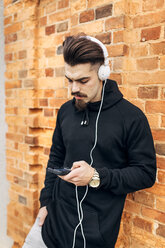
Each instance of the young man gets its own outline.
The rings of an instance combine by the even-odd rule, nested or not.
[[[42,226],[43,247],[54,248],[114,248],[117,238],[126,195],[131,192],[150,187],[154,184],[156,175],[156,161],[153,140],[148,122],[143,112],[125,99],[119,90],[116,82],[108,79],[109,69],[107,62],[107,51],[103,44],[91,37],[77,36],[66,37],[63,51],[65,63],[65,76],[68,80],[71,91],[74,98],[63,105],[58,112],[56,127],[53,135],[51,151],[47,167],[52,168],[62,168],[66,167],[71,168],[71,172],[64,176],[59,176],[47,171],[45,181],[45,187],[42,189],[40,198],[41,206],[38,216],[39,225]],[[38,247],[30,245],[26,247]]]

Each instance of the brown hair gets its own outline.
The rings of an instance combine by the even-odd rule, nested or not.
[[[63,53],[64,59],[66,63],[72,66],[79,64],[87,63],[91,63],[93,65],[97,63],[103,64],[104,62],[104,56],[102,48],[96,43],[82,36],[78,35],[76,36],[71,36],[67,37],[63,43]]]

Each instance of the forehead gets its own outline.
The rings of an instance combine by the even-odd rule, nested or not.
[[[93,69],[91,64],[89,63],[82,64],[78,64],[74,66],[68,65],[70,64],[65,63],[65,75],[71,79],[78,79],[84,77],[90,77],[92,75]]]

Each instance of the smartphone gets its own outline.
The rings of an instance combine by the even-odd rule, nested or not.
[[[60,176],[66,175],[72,170],[68,168],[52,168],[48,167],[47,170],[49,172],[53,173],[57,175],[62,175]]]

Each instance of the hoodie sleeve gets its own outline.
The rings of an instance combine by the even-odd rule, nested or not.
[[[103,187],[103,188],[111,190],[115,194],[119,195],[120,194],[125,194],[146,188],[150,187],[154,184],[156,177],[156,157],[153,140],[151,132],[146,116],[144,114],[136,117],[133,121],[126,122],[127,135],[126,140],[127,161],[128,165],[124,168],[120,169],[109,169],[105,167],[97,169],[100,175],[101,183],[99,187]]]
[[[50,151],[49,159],[47,164],[47,168],[50,167],[52,168],[57,167],[62,167],[63,165],[64,160],[65,156],[65,148],[63,142],[60,125],[59,116],[60,111],[59,110],[56,123],[56,127],[53,134],[52,141],[52,145]],[[42,207],[48,205],[48,204],[52,199],[53,192],[56,178],[58,177],[54,174],[46,171],[46,174],[44,184],[45,185],[40,194],[40,206]]]

